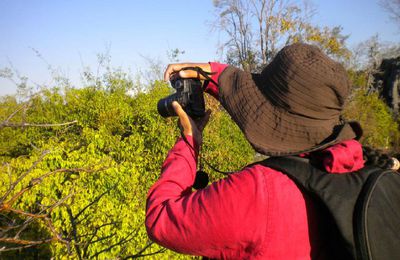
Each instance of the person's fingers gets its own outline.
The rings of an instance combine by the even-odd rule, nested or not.
[[[179,63],[177,64],[169,64],[166,69],[164,73],[164,79],[165,81],[169,81],[172,75],[178,73],[181,78],[197,78],[201,80],[204,80],[205,78],[195,70],[182,70],[183,68],[188,67],[199,67],[205,71],[208,72],[212,71],[211,70],[211,66],[207,63]]]
[[[178,72],[180,73],[179,74],[180,78],[194,78],[202,80],[206,79],[200,74],[196,71],[192,70],[182,70]]]
[[[400,163],[398,159],[394,157],[392,157],[392,159],[393,165],[391,169],[396,171],[399,170],[400,166]]]
[[[175,66],[175,64],[169,64],[167,67],[167,68],[164,73],[164,79],[165,81],[169,81],[170,77],[174,72]]]
[[[190,119],[186,112],[183,109],[178,102],[175,101],[171,103],[173,107],[175,112],[179,118],[180,123],[183,129],[184,134],[188,135],[192,135],[192,127]]]
[[[206,78],[196,70],[180,70],[179,72],[179,76],[182,78],[193,78],[201,80],[205,80]],[[198,67],[202,69],[203,71],[207,72],[211,72],[211,68],[209,64],[207,63],[199,63],[195,64],[186,64],[189,65],[192,67]],[[183,66],[182,68],[184,68]]]
[[[165,81],[169,81],[172,75],[179,72],[182,68],[190,66],[190,64],[184,63],[180,63],[176,64],[169,64],[167,67],[166,71],[164,73],[164,79]]]

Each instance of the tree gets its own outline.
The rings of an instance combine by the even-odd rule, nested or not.
[[[182,259],[187,257],[162,248],[149,240],[144,226],[146,194],[159,175],[160,167],[168,151],[174,143],[178,134],[175,118],[163,119],[157,112],[157,101],[170,94],[171,90],[165,82],[155,82],[132,95],[130,91],[134,86],[129,76],[119,70],[107,72],[94,78],[87,70],[88,85],[78,89],[72,87],[45,89],[24,101],[12,95],[0,98],[0,149],[0,219],[3,228],[0,233],[0,258],[29,258],[33,253],[44,258],[52,257],[82,259],[96,258],[105,259],[126,259],[158,253],[160,258]],[[213,102],[214,112],[209,125],[206,129],[203,154],[211,164],[228,171],[235,170],[252,161],[254,152],[237,127],[224,112],[218,109]],[[234,136],[234,141],[226,143],[227,136]],[[221,177],[213,173],[210,178],[214,180]]]
[[[398,23],[400,27],[400,0],[380,0],[380,2],[379,2],[382,8],[389,13],[390,17],[393,21]]]
[[[398,118],[399,102],[399,82],[400,72],[399,68],[400,52],[400,47],[398,44],[384,43],[381,42],[377,34],[369,39],[359,44],[353,52],[353,63],[349,68],[350,73],[353,74],[365,75],[366,82],[363,84],[357,84],[358,87],[364,87],[367,93],[377,93],[386,103],[392,111],[395,118]]]
[[[250,13],[250,6],[246,1],[236,0],[213,0],[214,5],[217,10],[219,18],[217,25],[218,29],[225,31],[229,37],[224,46],[228,47],[228,58],[230,62],[243,68],[248,71],[252,69],[255,63],[254,58],[253,48],[251,23],[249,15]]]
[[[308,2],[304,2],[303,7],[284,0],[215,0],[213,1],[217,16],[217,20],[214,23],[217,29],[223,32],[228,36],[227,41],[221,46],[227,50],[227,62],[231,64],[239,66],[248,71],[255,71],[259,70],[273,58],[279,50],[285,45],[296,42],[303,42],[316,44],[333,57],[340,59],[349,59],[349,52],[345,46],[345,41],[348,37],[341,34],[342,28],[338,26],[331,28],[325,27],[321,28],[311,24],[310,20],[315,11]]]

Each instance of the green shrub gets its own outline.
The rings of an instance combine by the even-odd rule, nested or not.
[[[30,99],[28,105],[12,118],[13,122],[57,123],[77,120],[78,123],[66,126],[44,127],[20,127],[14,128],[4,127],[0,129],[0,159],[3,164],[0,174],[0,198],[8,190],[9,186],[25,173],[30,172],[14,189],[4,201],[8,200],[19,191],[33,183],[32,180],[50,172],[55,171],[20,196],[12,206],[16,209],[31,213],[50,212],[48,216],[56,232],[66,241],[54,240],[50,245],[51,253],[44,251],[58,259],[63,258],[113,258],[134,255],[142,250],[149,242],[144,225],[146,195],[150,187],[157,179],[160,173],[160,166],[179,135],[176,125],[176,118],[165,119],[159,116],[156,109],[157,100],[170,94],[170,89],[163,82],[156,82],[146,91],[132,96],[127,94],[133,84],[129,80],[118,77],[109,77],[106,86],[88,86],[80,89],[66,88],[61,91],[57,89],[46,90]],[[240,131],[224,112],[215,110],[210,123],[205,132],[203,153],[205,158],[212,164],[223,170],[236,170],[252,160],[254,152],[245,140]],[[0,103],[0,120],[4,121],[7,117],[24,104],[13,97],[4,97]],[[45,230],[43,237],[50,237],[55,235],[42,220],[38,219],[29,227],[34,232],[23,232],[21,238],[34,240],[38,239],[36,230]],[[170,251],[166,251],[155,258],[188,258]],[[159,251],[160,246],[152,245],[143,254]],[[59,202],[54,208],[49,211],[48,207]],[[213,180],[222,176],[211,175]],[[44,150],[48,152],[41,160]],[[36,163],[35,168],[29,170]],[[59,169],[73,169],[63,171]],[[29,252],[25,251],[27,257]]]
[[[359,121],[364,131],[361,141],[363,144],[386,150],[392,150],[397,141],[399,136],[398,125],[393,116],[388,106],[379,97],[377,93],[371,93],[367,94],[367,91],[363,88],[359,88],[353,92],[351,100],[347,106],[344,114],[347,119]]]

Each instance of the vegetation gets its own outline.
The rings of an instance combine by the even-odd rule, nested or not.
[[[99,55],[99,64],[106,70],[98,76],[88,70],[83,73],[85,81],[82,88],[71,88],[68,79],[58,78],[59,85],[43,89],[35,94],[30,93],[27,79],[18,75],[18,95],[0,97],[0,253],[0,258],[27,258],[86,259],[90,258],[109,259],[126,259],[153,255],[157,258],[191,258],[164,249],[148,240],[144,225],[146,193],[159,176],[161,163],[179,135],[175,118],[164,119],[158,115],[156,108],[157,101],[169,94],[171,90],[166,83],[156,80],[162,77],[162,69],[157,62],[148,59],[151,71],[144,76],[146,83],[133,81],[129,76],[119,70],[113,70],[108,66],[109,56]],[[301,7],[273,1],[256,0],[242,1],[213,1],[218,16],[217,25],[220,30],[227,33],[229,39],[225,44],[227,62],[255,72],[271,60],[282,45],[292,42],[303,41],[318,44],[331,56],[347,64],[349,75],[354,87],[344,117],[359,121],[365,130],[361,143],[399,153],[399,133],[397,120],[377,92],[371,88],[371,77],[379,63],[376,57],[382,53],[376,38],[361,45],[363,64],[356,62],[356,52],[350,54],[340,27],[321,28],[310,23],[309,19],[313,12],[306,6]],[[212,108],[213,114],[204,134],[203,157],[212,165],[224,171],[235,171],[254,160],[254,152],[238,128],[215,100],[207,97],[207,106]],[[176,48],[168,54],[173,61],[178,61],[178,55],[183,52]],[[205,165],[212,181],[223,178]],[[0,70],[0,76],[9,78],[13,76],[11,70]]]
[[[269,63],[279,50],[286,45],[297,42],[303,42],[317,45],[329,55],[338,59],[345,60],[350,59],[350,52],[346,47],[345,42],[348,36],[342,34],[342,28],[339,26],[331,27],[322,27],[312,24],[311,19],[316,10],[306,0],[303,5],[283,0],[213,0],[216,14],[215,27],[221,32],[227,36],[227,40],[220,47],[226,54],[226,61],[231,64],[242,67],[245,70],[253,72],[259,71],[264,65]]]
[[[116,73],[103,86],[90,86],[80,89],[66,88],[45,90],[21,103],[14,97],[2,97],[0,114],[3,124],[0,134],[1,160],[2,164],[0,177],[1,213],[1,222],[5,223],[9,231],[0,235],[0,252],[15,247],[45,244],[35,249],[0,253],[3,257],[31,254],[47,257],[54,256],[84,259],[97,257],[104,258],[126,257],[158,252],[160,248],[148,240],[144,226],[146,192],[159,176],[160,167],[167,153],[179,135],[174,118],[164,119],[157,114],[156,107],[157,100],[169,94],[170,90],[165,83],[155,82],[147,91],[131,96],[126,94],[133,84]],[[214,110],[214,114],[205,134],[204,155],[210,163],[224,170],[235,170],[252,160],[253,152],[238,129],[223,111]],[[168,251],[162,253],[176,257],[175,253]],[[29,127],[30,121],[42,126]],[[232,136],[231,142],[226,142],[226,136]],[[59,122],[71,122],[66,125],[58,125]],[[214,180],[222,176],[211,176]],[[43,125],[54,124],[50,128]]]
[[[163,119],[156,111],[156,102],[170,93],[171,89],[163,82],[157,81],[139,91],[134,91],[134,83],[124,74],[117,71],[107,73],[103,81],[95,80],[93,84],[77,89],[69,87],[45,89],[35,95],[24,99],[20,96],[6,96],[1,98],[0,105],[0,218],[3,227],[0,237],[0,257],[5,258],[26,257],[55,258],[117,258],[126,259],[156,253],[168,258],[184,258],[189,257],[166,250],[151,242],[147,237],[144,225],[146,192],[159,176],[160,167],[167,153],[179,135],[175,118]],[[238,128],[215,100],[207,97],[207,104],[214,113],[204,135],[203,156],[208,162],[224,171],[235,171],[254,160],[254,152]],[[354,90],[345,115],[349,119],[357,119],[364,127],[363,143],[382,148],[390,149],[397,145],[398,127],[388,108],[376,93],[369,93],[364,86]],[[364,72],[348,72],[355,85],[365,85],[367,76]],[[214,181],[224,176],[213,173],[206,164],[204,169],[211,173],[210,179]]]
[[[344,114],[347,119],[359,121],[363,128],[363,135],[361,141],[364,145],[366,145],[382,149],[388,151],[397,151],[399,149],[398,144],[399,135],[398,124],[394,118],[389,108],[381,98],[380,100],[378,93],[374,92],[369,94],[365,89],[361,88],[360,89],[354,90],[352,98],[348,105]]]

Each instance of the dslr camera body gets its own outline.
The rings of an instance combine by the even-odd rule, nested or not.
[[[187,79],[177,78],[170,81],[172,86],[176,91],[176,92],[162,99],[160,99],[157,105],[158,113],[164,117],[177,116],[172,106],[172,101],[177,101],[182,107],[187,114],[192,118],[197,118],[205,116],[205,105],[202,84],[200,80],[196,79]]]

